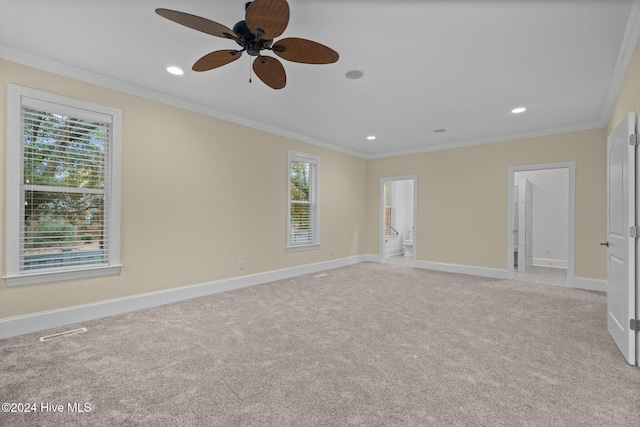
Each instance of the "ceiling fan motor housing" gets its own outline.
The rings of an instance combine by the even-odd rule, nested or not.
[[[245,49],[250,56],[259,56],[261,50],[269,48],[273,42],[273,39],[264,40],[260,39],[250,31],[245,21],[243,20],[236,23],[233,28],[233,32],[237,35],[237,43]]]

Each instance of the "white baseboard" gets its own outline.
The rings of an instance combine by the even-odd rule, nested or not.
[[[551,259],[537,258],[533,258],[532,265],[537,266],[555,268],[564,268],[564,269],[568,268],[568,260]]]
[[[507,269],[500,269],[463,265],[444,263],[425,261],[416,261],[415,266],[417,268],[463,274],[499,279],[510,279]]]
[[[404,248],[395,248],[385,252],[385,257],[400,255],[404,254]]]
[[[367,255],[361,255],[265,272],[165,290],[70,307],[8,318],[0,320],[0,339],[39,331],[105,317],[158,306],[179,301],[228,291],[331,269],[355,264],[367,261]]]
[[[369,254],[365,254],[367,255],[364,255],[366,263],[367,262],[374,262],[381,263],[383,260],[381,256],[379,255]]]
[[[48,311],[13,317],[0,320],[0,339],[39,331],[157,306],[270,282],[365,262],[382,262],[380,255],[366,254],[357,256],[310,264],[265,272],[165,290]],[[423,261],[415,261],[415,267],[425,269],[499,279],[509,279],[507,270],[473,266]],[[578,289],[607,292],[607,284],[606,280],[575,277],[573,287]]]
[[[596,291],[607,292],[608,285],[606,280],[577,277],[575,277],[573,285],[570,287],[585,290]]]
[[[452,264],[423,261],[416,261],[416,267],[421,268],[440,271],[479,276],[500,279],[512,279],[507,270]],[[572,288],[593,291],[607,292],[608,286],[606,280],[578,277],[574,277],[574,282],[570,287]]]

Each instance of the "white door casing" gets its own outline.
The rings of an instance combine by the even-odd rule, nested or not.
[[[379,234],[379,254],[378,262],[384,262],[385,258],[385,239],[386,241],[384,220],[385,216],[385,207],[384,192],[385,182],[390,181],[413,181],[413,222],[412,226],[413,230],[413,250],[412,263],[415,265],[417,253],[418,237],[417,195],[418,189],[418,179],[417,175],[409,175],[405,176],[380,177],[380,196],[379,217],[380,221]]]
[[[514,257],[515,241],[515,235],[514,231],[516,226],[515,215],[515,193],[514,186],[516,182],[515,175],[518,172],[523,172],[553,169],[567,169],[568,173],[568,191],[567,240],[568,244],[567,263],[567,274],[566,285],[569,287],[574,287],[575,275],[574,269],[575,263],[575,231],[576,209],[576,162],[567,162],[540,164],[517,166],[512,166],[508,167],[507,182],[508,193],[507,202],[508,213],[507,222],[507,273],[509,278],[514,279],[514,272],[518,268],[513,266],[518,259]]]
[[[620,123],[607,139],[607,166],[608,206],[607,229],[607,253],[608,275],[607,306],[607,326],[610,334],[628,363],[632,365],[636,364],[636,353],[635,332],[630,327],[630,319],[635,318],[636,258],[636,239],[630,236],[630,227],[635,226],[636,216],[636,188],[635,184],[636,162],[636,147],[629,143],[631,135],[636,133],[636,113],[630,113],[627,118]]]

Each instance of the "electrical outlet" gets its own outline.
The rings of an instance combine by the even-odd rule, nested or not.
[[[239,260],[238,265],[239,270],[244,270],[245,266],[245,265],[244,261],[240,261]]]
[[[330,250],[330,256],[334,256],[334,250],[332,247]]]

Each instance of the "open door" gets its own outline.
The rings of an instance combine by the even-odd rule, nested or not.
[[[380,262],[390,262],[414,267],[416,259],[417,235],[417,175],[409,176],[383,177],[380,180]],[[402,255],[401,257],[392,255]]]
[[[515,182],[515,187],[517,192],[514,196],[516,203],[515,209],[516,213],[514,220],[515,221],[514,246],[517,252],[517,260],[516,258],[517,271],[521,273],[527,272],[533,265],[533,185],[528,179],[522,179]]]
[[[604,243],[608,248],[607,254],[608,262],[607,323],[609,332],[621,352],[629,364],[636,365],[636,349],[635,312],[636,294],[636,201],[636,146],[630,143],[630,136],[636,134],[636,115],[632,113],[616,127],[607,140],[608,184],[608,240]]]

